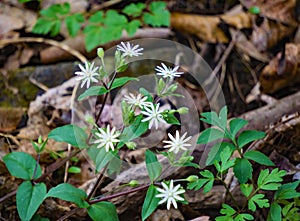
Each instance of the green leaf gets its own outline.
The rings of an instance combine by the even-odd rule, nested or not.
[[[292,202],[294,203],[289,203],[282,208],[282,214],[284,218],[284,220],[294,221],[298,221],[300,220],[299,207],[299,205],[297,208],[297,205],[295,206],[296,203]]]
[[[245,146],[247,144],[253,141],[264,138],[265,136],[265,132],[253,130],[245,130],[239,135],[238,140],[238,144],[239,148],[241,148]]]
[[[167,111],[162,114],[164,120],[169,124],[176,125],[180,125],[180,123],[178,119],[174,116],[174,113],[169,113],[171,112]]]
[[[129,16],[136,17],[140,16],[145,8],[147,6],[143,3],[132,3],[128,5],[121,11],[124,13]]]
[[[219,117],[220,125],[222,129],[225,129],[227,125],[227,117],[228,111],[227,106],[224,106],[220,111],[219,113]]]
[[[145,158],[146,164],[146,165],[149,177],[152,182],[159,177],[162,171],[162,167],[160,163],[158,162],[157,157],[152,151],[148,150],[147,149],[145,153],[146,157],[146,160]]]
[[[116,78],[113,83],[111,87],[111,91],[112,90],[116,88],[120,87],[124,85],[130,81],[139,81],[139,79],[138,78],[130,77],[119,77],[121,78]]]
[[[271,205],[270,210],[268,216],[268,220],[273,221],[273,220],[280,221],[282,220],[281,212],[281,208],[279,204],[278,206],[278,203],[274,202]]]
[[[88,136],[87,135],[83,129],[75,125],[70,124],[60,127],[56,128],[49,133],[48,138],[54,139],[55,140],[59,142],[65,142],[70,144],[75,147],[84,148],[88,147],[87,140]]]
[[[90,205],[86,202],[87,195],[84,191],[71,185],[72,184],[65,183],[64,183],[57,185],[57,186],[50,189],[46,196],[47,197],[52,197],[61,199],[66,201],[75,203],[78,207],[82,208],[86,208]]]
[[[37,20],[37,22],[33,28],[32,32],[34,33],[41,34],[46,34],[51,33],[51,36],[56,36],[60,31],[61,23],[63,19],[63,15],[64,16],[70,12],[70,4],[66,2],[67,3],[61,4],[54,4],[47,8],[40,11],[40,15],[42,15],[42,17]]]
[[[220,139],[224,138],[225,135],[224,132],[218,129],[214,128],[211,127],[204,130],[200,135],[197,141],[198,144],[208,144],[210,142]]]
[[[212,112],[204,112],[200,114],[203,117],[199,119],[204,122],[205,122],[214,126],[218,126],[219,127],[220,125],[219,118],[216,112],[214,111],[210,111]]]
[[[233,216],[236,212],[232,207],[224,203],[222,205],[222,209],[220,211],[221,214],[229,216]]]
[[[3,157],[3,160],[7,168],[11,175],[21,179],[28,180],[35,179],[41,176],[42,172],[40,165],[38,163],[35,177],[33,178],[35,166],[36,166],[36,160],[30,155],[26,153],[22,152],[11,152],[13,153],[8,154]]]
[[[267,156],[262,153],[258,151],[250,150],[251,151],[247,151],[244,155],[244,157],[248,159],[248,160],[252,160],[262,165],[271,166],[275,166],[275,165]]]
[[[255,15],[260,14],[261,11],[259,7],[255,6],[251,6],[248,10],[250,13]]]
[[[16,201],[18,213],[22,221],[29,221],[42,203],[44,201],[46,193],[46,185],[43,183],[39,183],[33,186],[30,181],[24,181],[18,188],[16,195]]]
[[[93,147],[88,149],[88,154],[93,161],[94,161],[96,169],[96,171],[99,171],[107,165],[115,156],[112,152],[106,152],[105,148],[99,148]]]
[[[248,121],[245,120],[240,118],[235,118],[231,120],[230,120],[229,124],[230,128],[230,132],[232,136],[232,138],[235,138],[237,134],[244,126],[248,124]]]
[[[234,171],[234,174],[237,178],[241,184],[246,183],[248,179],[250,179],[252,178],[252,174],[253,170],[251,163],[246,159],[237,158],[235,163],[233,171]]]
[[[134,35],[140,26],[142,25],[140,21],[138,20],[132,20],[132,21],[128,23],[125,27],[125,29],[127,32],[129,37],[135,36]]]
[[[81,94],[78,98],[79,102],[80,101],[87,97],[92,96],[97,96],[102,95],[108,92],[108,90],[107,90],[102,86],[93,86],[91,87],[84,91],[85,92]]]
[[[299,197],[300,197],[300,193],[295,189],[299,186],[300,182],[300,180],[290,183],[288,183],[281,185],[277,191],[275,193],[274,198],[275,200],[292,199]]]
[[[144,23],[151,25],[155,27],[164,26],[169,26],[170,24],[170,12],[166,10],[166,6],[167,6],[165,2],[158,1],[156,2],[151,2],[149,6],[151,13],[144,13],[143,17]]]
[[[45,18],[39,18],[34,26],[32,30],[32,33],[41,34],[45,35],[49,33],[51,31],[55,24],[55,21],[50,20]]]
[[[148,189],[146,195],[142,208],[142,219],[143,221],[145,220],[154,212],[158,205],[158,203],[160,200],[160,199],[155,197],[155,196],[157,193],[157,191],[154,185],[152,184],[151,184]]]
[[[77,13],[72,15],[71,15],[67,17],[66,18],[65,20],[66,26],[70,35],[73,37],[75,37],[80,29],[81,26],[80,23],[84,22],[84,18],[81,14]]]
[[[282,177],[285,176],[286,172],[287,171],[281,170],[279,172],[278,168],[275,168],[270,174],[268,169],[266,169],[261,171],[258,178],[257,183],[258,188],[264,190],[276,190],[282,185],[279,183],[283,181]]]
[[[223,173],[224,172],[228,169],[232,167],[235,163],[235,159],[231,159],[230,161],[230,157],[232,156],[232,151],[228,146],[226,147],[222,150],[222,151],[220,155],[222,165],[221,163],[221,166],[219,172]]]
[[[88,21],[91,23],[102,23],[104,20],[104,15],[103,11],[98,11],[90,17]]]
[[[265,195],[263,194],[255,194],[255,195],[250,198],[252,199],[249,199],[248,203],[248,207],[252,212],[256,211],[256,205],[255,205],[256,203],[259,207],[260,208],[264,208],[262,207],[268,208],[270,205],[268,201],[268,199],[264,199]]]
[[[93,204],[89,207],[87,209],[88,214],[92,220],[97,221],[99,221],[101,218],[101,221],[119,221],[118,214],[117,216],[116,208],[114,204],[109,202],[100,202]]]
[[[93,49],[102,44],[104,44],[108,42],[109,41],[109,37],[106,35],[106,31],[105,30],[102,26],[96,25],[88,25],[84,28],[83,33],[85,34],[84,43],[85,41],[85,46],[88,52],[92,51]]]
[[[135,119],[132,125],[125,127],[125,128],[119,138],[120,140],[120,144],[119,142],[118,148],[128,142],[136,138],[141,136],[143,134],[148,130],[148,122],[142,122],[143,117],[142,115],[138,115]]]
[[[232,152],[236,149],[234,145],[231,143],[223,142],[221,143],[216,143],[211,149],[208,155],[208,157],[206,161],[206,166],[212,165],[215,161],[220,161],[220,156],[221,152],[224,148],[229,147],[230,151]]]
[[[234,221],[243,221],[250,220],[254,220],[254,217],[253,216],[249,214],[241,213],[242,214],[238,214],[234,219]]]
[[[254,189],[253,184],[240,184],[240,188],[243,193],[246,197],[249,197],[253,190]]]
[[[74,166],[72,166],[68,168],[68,173],[71,173],[76,174],[81,173],[81,168]]]
[[[214,181],[214,176],[210,171],[206,170],[200,172],[200,175],[204,177],[205,178],[198,179],[195,181],[188,184],[188,189],[191,189],[198,190],[203,187],[203,192],[206,193],[210,191],[212,189]]]

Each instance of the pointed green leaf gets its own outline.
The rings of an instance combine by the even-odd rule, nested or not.
[[[97,96],[102,95],[108,92],[108,90],[107,90],[102,86],[93,86],[91,87],[84,91],[85,92],[81,94],[78,98],[79,102],[80,101],[87,97],[92,96]]]
[[[279,203],[273,202],[271,205],[270,210],[268,216],[268,220],[275,221],[275,220],[277,221],[281,221],[282,219],[281,213],[281,209],[280,205],[277,204]]]
[[[253,141],[261,139],[265,137],[265,132],[253,130],[245,130],[240,134],[238,138],[238,143],[237,141],[239,148],[245,147],[244,146],[247,144]]]
[[[101,220],[102,221],[119,221],[118,214],[117,216],[116,208],[114,204],[109,202],[99,202],[95,204],[93,204],[89,207],[87,209],[88,214],[93,221],[97,221]]]
[[[206,161],[206,166],[212,165],[214,162],[215,161],[220,161],[220,154],[223,149],[227,147],[229,147],[229,148],[231,152],[235,150],[236,149],[234,145],[231,143],[223,142],[221,143],[216,143],[211,149],[208,155],[208,157]]]
[[[230,128],[230,132],[232,136],[232,138],[235,138],[237,134],[237,133],[249,122],[245,120],[240,118],[235,118],[229,121],[231,122],[229,124]]]
[[[22,221],[30,221],[32,217],[44,200],[45,199],[46,191],[46,185],[43,183],[39,183],[33,186],[30,181],[24,181],[18,188],[16,195],[16,201],[18,213]]]
[[[93,147],[88,149],[88,151],[87,151],[89,156],[93,161],[95,164],[96,171],[98,171],[98,172],[108,164],[115,156],[111,151],[107,152],[106,153],[106,149],[104,147],[100,148],[97,148],[93,146]]]
[[[219,119],[221,128],[225,130],[225,129],[227,125],[227,119],[228,111],[227,106],[225,106],[220,110],[219,115]]]
[[[214,128],[211,127],[204,130],[200,135],[197,141],[198,144],[206,144],[213,141],[224,138],[224,132],[218,129]]]
[[[279,189],[275,192],[274,199],[276,200],[287,199],[291,199],[295,198],[300,197],[300,193],[295,189],[299,186],[300,182],[300,180],[290,183],[283,184],[281,187],[280,185]]]
[[[147,191],[145,199],[143,204],[142,211],[142,219],[143,221],[145,220],[154,212],[158,205],[158,201],[159,203],[160,199],[154,196],[158,193],[157,192],[156,187],[154,185],[150,185]]]
[[[85,201],[87,197],[87,194],[82,190],[73,186],[73,185],[67,183],[63,183],[58,185],[57,186],[50,189],[46,196],[47,197],[52,197],[61,199],[67,201],[75,203],[78,207],[82,208],[86,208],[90,205]]]
[[[139,79],[138,78],[130,77],[119,77],[121,78],[116,78],[113,83],[111,87],[111,90],[122,86],[129,82],[130,81],[139,81]]]
[[[251,163],[246,159],[237,158],[234,167],[233,172],[234,170],[234,174],[237,178],[241,184],[246,183],[248,179],[250,179],[252,178],[252,174],[253,170]]]
[[[125,128],[119,138],[121,142],[120,141],[120,145],[128,142],[134,139],[139,137],[147,131],[149,123],[147,122],[142,122],[143,117],[144,116],[140,115],[136,117],[132,125],[125,127]]]
[[[149,177],[152,182],[159,177],[162,171],[162,167],[160,163],[158,162],[157,157],[152,151],[148,150],[147,149],[145,153],[146,157],[146,160],[145,158],[146,164],[146,165]]]
[[[258,151],[250,150],[251,151],[247,151],[244,155],[244,157],[248,159],[248,160],[252,160],[262,165],[271,166],[275,166],[275,165],[267,156],[262,153]]]
[[[61,127],[58,127],[53,130],[49,133],[48,138],[54,139],[55,140],[59,142],[65,142],[70,144],[75,147],[84,148],[88,147],[87,140],[88,137],[84,130],[76,125],[69,124]]]
[[[26,180],[36,179],[36,178],[40,177],[42,173],[40,165],[38,163],[35,177],[33,178],[35,166],[36,166],[36,160],[30,155],[24,152],[13,152],[9,154],[8,154],[3,157],[3,160],[8,170],[12,176]]]

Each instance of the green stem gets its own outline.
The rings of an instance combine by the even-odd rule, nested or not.
[[[215,178],[220,181],[221,181],[222,185],[225,187],[226,191],[226,195],[228,194],[233,201],[233,202],[238,210],[240,211],[239,205],[238,204],[234,197],[229,189],[227,185],[223,180],[223,179],[219,177]]]

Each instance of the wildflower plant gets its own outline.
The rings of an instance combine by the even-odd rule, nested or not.
[[[175,79],[180,77],[185,73],[179,71],[179,65],[172,68],[161,62],[161,66],[152,69],[156,72],[155,80],[156,84],[156,93],[151,93],[144,88],[140,88],[138,92],[130,92],[122,97],[121,105],[123,124],[120,128],[111,124],[103,126],[98,123],[104,109],[105,101],[101,106],[94,120],[89,120],[92,130],[86,130],[76,125],[72,124],[56,128],[49,133],[48,138],[44,140],[40,139],[33,146],[38,154],[37,160],[27,153],[19,152],[13,152],[7,155],[3,159],[10,173],[14,176],[23,180],[18,188],[16,196],[18,212],[21,220],[31,220],[44,200],[49,197],[56,198],[70,202],[86,210],[92,220],[114,221],[119,220],[115,205],[108,200],[137,191],[147,190],[143,204],[141,214],[142,220],[146,220],[159,206],[170,210],[171,206],[178,210],[179,205],[188,203],[185,198],[188,189],[197,191],[202,188],[205,193],[211,191],[215,182],[222,183],[226,189],[226,193],[233,201],[234,205],[224,203],[216,220],[232,220],[237,221],[254,220],[254,212],[258,209],[268,208],[268,220],[299,220],[299,198],[300,194],[296,189],[299,185],[299,181],[283,184],[283,179],[287,172],[274,167],[274,163],[265,155],[258,151],[245,149],[253,141],[264,138],[265,133],[254,130],[242,130],[248,122],[242,119],[227,119],[227,106],[223,107],[218,114],[214,111],[202,113],[200,120],[213,126],[202,131],[197,140],[198,145],[214,142],[206,160],[206,166],[214,166],[216,173],[207,169],[201,170],[191,154],[194,147],[192,142],[192,134],[180,129],[167,133],[166,139],[161,142],[162,150],[152,151],[146,148],[145,155],[145,161],[149,182],[141,185],[137,180],[130,181],[127,185],[133,188],[115,194],[94,196],[103,176],[100,175],[92,190],[88,193],[67,183],[63,183],[49,189],[43,181],[52,172],[60,167],[54,167],[43,174],[39,161],[39,155],[45,149],[48,139],[68,143],[76,149],[64,162],[83,150],[87,152],[89,157],[94,163],[96,171],[110,175],[118,173],[122,166],[120,154],[121,149],[136,149],[135,139],[141,137],[151,130],[159,130],[165,124],[180,127],[182,123],[176,114],[189,114],[189,109],[185,107],[173,108],[162,108],[163,102],[173,97],[183,97],[177,92],[178,84]],[[78,100],[82,101],[93,96],[104,96],[103,100],[106,101],[111,91],[137,79],[133,77],[119,77],[118,74],[126,70],[128,66],[128,58],[143,55],[143,50],[140,46],[122,42],[117,48],[114,59],[114,73],[110,76],[106,71],[104,59],[105,54],[103,49],[98,48],[97,53],[102,63],[100,67],[94,67],[95,63],[85,63],[85,67],[79,66],[81,71],[75,72],[82,88],[86,88],[83,93],[79,95]],[[161,162],[162,158],[166,160],[170,167],[193,167],[199,170],[199,174],[193,174],[186,178],[165,180],[163,175],[166,171]],[[225,181],[225,177],[229,170],[233,170],[234,176],[243,195],[246,203],[242,205],[236,202],[229,185]],[[274,169],[261,169],[257,179],[253,176],[253,166],[254,162]],[[266,191],[270,192],[273,198],[267,198]],[[71,210],[64,218],[73,215]]]

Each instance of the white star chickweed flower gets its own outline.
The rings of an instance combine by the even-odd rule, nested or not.
[[[155,74],[162,76],[164,78],[168,78],[173,79],[175,77],[179,77],[185,72],[177,72],[177,71],[179,68],[179,66],[177,66],[172,69],[169,67],[168,67],[163,63],[161,63],[162,67],[158,66],[154,69],[158,72]]]
[[[91,82],[93,82],[97,83],[98,81],[95,77],[99,76],[99,74],[95,72],[97,71],[99,67],[95,67],[94,69],[94,62],[90,64],[89,62],[85,62],[85,68],[80,64],[79,63],[79,68],[82,70],[74,73],[79,76],[75,79],[81,81],[82,79],[81,88],[85,85],[85,82],[88,89],[89,87]]]
[[[167,151],[170,152],[174,152],[176,154],[178,153],[180,149],[183,150],[187,150],[186,146],[187,147],[192,145],[186,142],[192,138],[191,136],[186,138],[187,132],[185,132],[180,138],[179,133],[179,132],[180,131],[176,130],[176,134],[174,138],[169,132],[168,135],[171,140],[169,141],[163,141],[164,143],[168,143],[168,145],[165,145],[164,148],[171,148]]]
[[[159,104],[158,104],[155,106],[152,102],[149,106],[149,107],[146,106],[144,107],[145,111],[141,111],[141,113],[147,116],[146,118],[141,121],[144,122],[149,121],[149,129],[151,129],[153,124],[155,124],[155,128],[158,129],[158,124],[159,122],[163,122],[163,118],[161,112],[162,114],[163,110],[159,110]]]
[[[128,41],[126,45],[124,42],[122,42],[120,43],[122,44],[117,46],[117,50],[121,51],[122,53],[123,51],[123,56],[128,56],[130,57],[142,55],[141,50],[142,52],[143,48],[139,48],[139,45],[131,45]]]
[[[184,192],[186,191],[184,189],[180,188],[182,186],[179,184],[173,188],[173,180],[171,180],[169,186],[163,182],[161,184],[163,187],[163,189],[156,187],[156,188],[160,193],[154,196],[163,199],[157,204],[162,204],[166,202],[167,202],[167,209],[169,210],[172,203],[176,210],[177,208],[177,202],[175,201],[184,201],[184,198],[178,195],[185,193]]]
[[[107,153],[111,148],[114,152],[114,143],[116,143],[120,141],[120,140],[116,138],[120,135],[120,133],[115,131],[116,130],[113,126],[112,130],[110,130],[110,125],[108,125],[105,132],[105,130],[99,127],[99,132],[101,133],[96,132],[95,135],[100,139],[95,140],[94,143],[99,143],[97,146],[97,148],[101,148],[101,147],[105,146]]]
[[[124,99],[127,103],[131,105],[138,106],[141,108],[143,108],[145,106],[150,106],[151,104],[151,102],[147,102],[147,97],[144,97],[140,94],[139,93],[136,97],[134,94],[130,93],[128,94],[130,95],[125,95],[124,98],[126,99]]]

